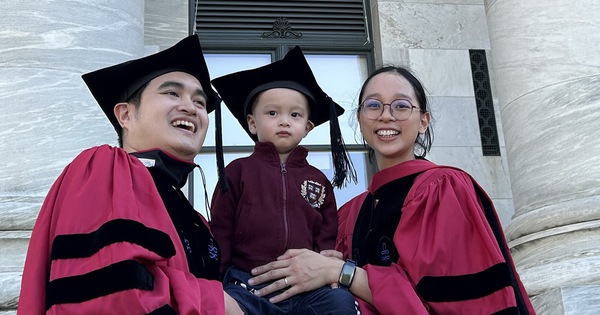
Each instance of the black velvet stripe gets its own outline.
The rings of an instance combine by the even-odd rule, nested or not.
[[[168,234],[156,229],[149,228],[137,221],[124,219],[116,219],[107,222],[95,231],[87,234],[79,234],[59,235],[53,240],[51,256],[51,260],[61,259],[89,257],[96,253],[103,247],[119,242],[124,242],[133,243],[143,247],[165,258],[172,257],[175,253],[175,248]]]
[[[177,313],[172,307],[168,305],[165,305],[147,314],[148,315],[177,315]]]
[[[475,188],[482,203],[486,218],[493,232],[497,242],[506,262],[511,262],[510,253],[503,234],[501,225],[497,218],[497,216],[493,206],[485,194],[475,182],[473,182]],[[524,315],[529,314],[529,310],[525,302],[526,292],[521,292],[519,284],[516,278],[517,273],[512,263],[508,263],[507,267],[509,270],[509,275],[517,303],[518,313]]]
[[[448,302],[475,299],[486,296],[503,288],[511,285],[510,277],[506,263],[499,263],[481,272],[474,274],[451,276],[426,276],[421,279],[416,287],[417,291],[424,300],[430,302]]]
[[[490,315],[519,315],[519,312],[517,307],[511,307],[500,311],[496,312]]]
[[[119,262],[86,274],[75,276],[56,279],[47,284],[46,305],[46,311],[55,304],[72,303],[79,303],[110,294],[131,289],[139,289],[149,291],[153,290],[154,286],[154,278],[148,271],[145,266],[138,262],[133,260],[128,260]]]

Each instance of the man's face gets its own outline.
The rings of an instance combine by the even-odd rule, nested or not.
[[[115,113],[123,126],[123,148],[128,152],[134,152],[157,148],[178,158],[190,161],[198,154],[205,139],[208,126],[208,117],[206,107],[207,98],[198,80],[192,75],[182,72],[171,72],[155,78],[149,82],[141,97],[140,105],[137,109],[133,104],[125,103],[116,104]],[[128,109],[123,113],[123,108],[119,109],[120,104]]]

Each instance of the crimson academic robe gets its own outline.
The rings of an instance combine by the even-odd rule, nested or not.
[[[45,200],[33,230],[25,264],[18,308],[18,315],[37,314],[224,314],[224,300],[221,282],[196,277],[190,270],[182,242],[148,170],[137,158],[128,154],[124,150],[104,145],[85,150],[68,165],[54,184]]]
[[[475,188],[477,184],[468,174],[455,168],[438,166],[426,160],[411,160],[375,173],[367,192],[356,197],[341,207],[339,213],[339,228],[336,248],[344,254],[345,258],[352,258],[353,234],[362,205],[368,194],[373,194],[392,181],[418,173],[404,201],[400,221],[393,235],[393,241],[399,257],[388,266],[365,265],[374,305],[359,300],[362,314],[517,314],[517,298],[523,300],[522,304],[531,314],[535,314],[519,278],[514,269],[512,258],[508,255],[508,261],[503,256],[501,248],[508,249],[502,233],[500,242],[495,236],[490,224],[500,225],[494,211],[492,222],[487,219]],[[515,279],[517,291],[510,284],[511,276]]]

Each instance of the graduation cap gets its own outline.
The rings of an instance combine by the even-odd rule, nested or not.
[[[128,101],[135,92],[154,78],[167,73],[178,71],[185,72],[197,78],[207,96],[207,112],[209,113],[215,110],[216,121],[216,140],[217,162],[219,178],[224,178],[224,173],[221,132],[220,105],[221,100],[211,86],[209,73],[200,44],[198,35],[194,34],[183,39],[173,46],[154,54],[141,58],[132,60],[84,74],[82,78],[105,114],[117,132],[120,133],[122,129],[114,113],[114,108],[117,103]]]
[[[334,166],[334,174],[333,185],[337,187],[344,185],[349,175],[356,183],[356,174],[348,155],[341,134],[337,116],[344,114],[344,109],[330,98],[318,84],[305,57],[300,48],[297,46],[289,51],[283,59],[258,68],[237,72],[213,79],[212,83],[227,107],[252,139],[257,142],[257,136],[250,132],[247,121],[247,117],[256,98],[263,91],[275,88],[287,88],[295,90],[303,94],[307,97],[310,108],[309,120],[316,126],[328,121],[330,122],[330,141]]]

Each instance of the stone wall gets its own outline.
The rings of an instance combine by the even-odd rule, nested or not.
[[[122,1],[112,0],[99,2],[58,0],[41,2],[16,0],[5,0],[0,11],[0,141],[0,216],[0,315],[14,314],[18,299],[22,270],[31,231],[43,200],[50,187],[65,166],[82,150],[88,147],[108,143],[116,146],[116,134],[81,79],[83,73],[142,56],[173,44],[188,34],[188,1]]]
[[[514,256],[521,270],[521,276],[541,313],[548,314],[599,314],[600,252],[600,89],[600,3],[594,0],[580,1],[556,0],[542,1],[495,0],[485,2],[500,107],[503,121],[516,214],[506,230]]]

